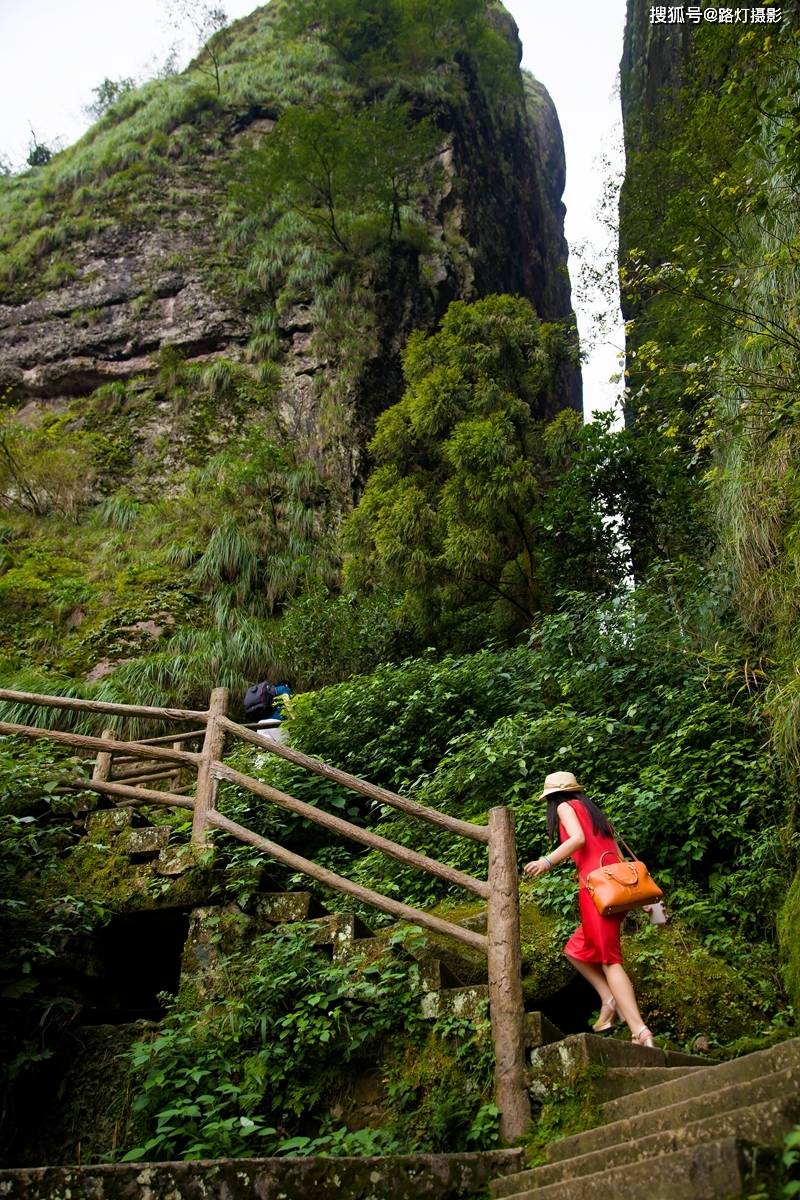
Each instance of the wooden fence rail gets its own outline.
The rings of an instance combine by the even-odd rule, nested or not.
[[[219,687],[212,692],[207,712],[129,705],[0,690],[0,701],[33,707],[48,707],[112,715],[120,718],[191,722],[203,728],[126,742],[109,728],[97,737],[41,727],[0,721],[0,734],[45,739],[95,754],[91,779],[61,781],[65,788],[90,790],[114,799],[120,806],[160,804],[192,811],[192,844],[203,848],[214,828],[256,848],[287,867],[382,911],[478,950],[487,955],[490,1013],[496,1062],[495,1097],[501,1116],[501,1134],[509,1141],[523,1136],[530,1125],[530,1106],[524,1078],[524,1016],[521,975],[518,885],[513,812],[504,806],[491,809],[487,826],[452,817],[333,767],[232,721],[228,716],[229,692]],[[364,887],[290,851],[222,815],[215,806],[219,782],[228,781],[285,810],[487,900],[487,930],[485,936]],[[223,762],[226,735],[240,739],[383,805],[488,847],[488,880],[478,878],[301,801],[228,766]],[[189,769],[197,774],[194,797],[181,795],[180,776]],[[185,741],[203,739],[199,752],[183,750]],[[164,790],[141,786],[158,782],[172,785]]]
[[[390,791],[330,766],[276,741],[266,739],[223,716],[220,723],[225,730],[240,738],[311,772],[388,806],[457,834],[479,842],[489,843],[489,834],[487,827],[464,821],[417,803]]]

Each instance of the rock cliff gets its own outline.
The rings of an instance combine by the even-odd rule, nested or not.
[[[110,382],[144,388],[167,347],[191,363],[259,358],[246,348],[265,301],[237,285],[242,252],[222,227],[237,152],[269,137],[286,102],[297,98],[262,65],[280,52],[269,6],[236,23],[226,34],[221,94],[215,96],[192,68],[185,76],[155,82],[119,102],[87,135],[49,165],[0,182],[11,221],[2,259],[3,302],[0,308],[0,382],[31,418],[43,404],[58,409]],[[530,298],[542,320],[572,320],[563,225],[564,153],[557,116],[543,85],[516,72],[516,95],[503,101],[502,120],[467,57],[436,67],[458,85],[427,99],[419,77],[405,100],[439,129],[444,175],[424,207],[431,242],[423,251],[401,246],[362,278],[350,319],[373,329],[354,362],[321,345],[313,288],[294,296],[298,302],[279,307],[270,359],[281,367],[280,406],[292,435],[319,442],[321,399],[334,376],[348,375],[333,404],[350,410],[344,434],[350,473],[358,475],[361,449],[377,412],[398,399],[402,382],[399,353],[412,327],[432,328],[452,298],[472,299],[496,290],[518,293]],[[565,373],[550,408],[580,407],[580,380],[577,371]],[[309,104],[330,82],[331,63],[322,74],[310,72],[305,84]],[[520,59],[517,27],[505,17],[498,25]],[[312,31],[303,41],[303,54],[320,54]]]

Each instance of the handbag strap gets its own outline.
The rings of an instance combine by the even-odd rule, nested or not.
[[[609,825],[612,831],[614,838],[619,841],[628,853],[633,861],[638,861],[637,857],[622,837],[623,836],[619,835],[611,822],[609,820]]]

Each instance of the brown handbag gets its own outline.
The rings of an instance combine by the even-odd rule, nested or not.
[[[603,853],[599,867],[587,875],[585,884],[600,914],[606,916],[628,912],[634,908],[653,903],[661,899],[663,893],[651,876],[644,863],[636,859],[624,840],[623,845],[631,856],[631,860],[620,861],[604,866],[603,860],[609,852]]]

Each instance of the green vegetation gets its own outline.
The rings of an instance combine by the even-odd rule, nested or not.
[[[800,918],[800,871],[793,881],[780,912],[778,925],[783,957],[783,969],[787,992],[796,1008],[800,1007],[800,950],[798,946],[797,931]]]
[[[179,999],[154,1040],[140,1042],[133,1050],[134,1071],[142,1083],[135,1107],[153,1131],[147,1141],[126,1151],[123,1160],[225,1157],[258,1154],[364,1154],[473,1149],[496,1142],[496,1110],[489,1102],[492,1076],[487,1026],[448,1021],[432,1028],[421,1018],[409,962],[394,952],[376,962],[328,963],[313,946],[313,928],[296,926],[250,938],[248,947],[223,950],[212,983],[207,980],[202,1001]],[[375,1127],[361,1125],[347,1096],[348,1080],[377,1066],[382,1075],[381,1120]]]
[[[306,238],[323,250],[341,251],[346,255],[362,252],[376,242],[391,242],[402,233],[409,214],[420,224],[415,208],[434,183],[429,172],[427,178],[421,172],[435,160],[441,136],[427,120],[413,121],[407,107],[383,103],[355,113],[345,108],[321,108],[310,111],[298,105],[285,110],[272,136],[247,156],[247,175],[241,187],[244,206],[256,213],[293,213],[302,218]]]
[[[0,676],[4,686],[158,704],[204,705],[210,689],[284,675],[295,688],[289,730],[297,748],[452,814],[482,822],[497,803],[514,809],[521,858],[547,847],[539,782],[555,766],[573,769],[664,884],[675,920],[665,931],[631,921],[628,959],[648,1016],[662,1036],[683,1047],[702,1034],[720,1057],[789,1031],[798,1002],[798,839],[797,426],[796,34],[703,27],[677,103],[641,120],[624,196],[625,286],[633,318],[628,428],[559,411],[563,370],[575,355],[565,330],[540,320],[527,300],[503,294],[452,303],[434,330],[434,278],[471,278],[470,249],[430,197],[461,203],[449,156],[456,126],[479,110],[486,137],[501,142],[526,110],[502,14],[480,0],[275,1],[209,42],[189,72],[133,88],[107,80],[96,90],[100,119],[78,145],[0,183],[0,276],[16,301],[79,278],[82,242],[191,210],[217,253],[198,264],[182,242],[162,267],[193,271],[247,316],[240,352],[195,363],[162,348],[151,372],[15,422],[5,405],[0,431]],[[122,836],[81,835],[90,799],[56,795],[55,778],[82,770],[66,757],[8,743],[2,753],[2,1037],[16,1046],[4,1084],[12,1099],[58,1055],[84,1000],[72,965],[111,913],[201,900],[227,913],[208,941],[214,970],[185,977],[159,1030],[128,1038],[133,1101],[95,1152],[125,1158],[486,1148],[498,1140],[484,1027],[421,1023],[406,932],[369,913],[390,948],[377,962],[325,963],[304,928],[265,932],[255,922],[265,863],[253,850],[218,835],[211,855],[176,882],[135,874]],[[452,890],[223,785],[218,802],[230,817],[368,886],[461,920],[478,915]],[[245,747],[231,762],[288,792],[481,876],[486,853]],[[573,879],[560,871],[522,884],[524,989],[531,1006],[553,997],[569,978],[559,949],[575,921]],[[586,1121],[585,1078],[542,1115],[540,1140]],[[480,979],[481,963],[428,937],[413,950],[441,957],[469,983]],[[3,717],[97,730],[106,718],[62,717],[2,703]],[[370,1071],[381,1081],[374,1112],[359,1112],[353,1080]],[[305,369],[287,386],[281,356],[291,338]],[[144,317],[160,293],[144,278],[133,316]],[[84,305],[67,319],[93,330],[103,311]],[[148,814],[186,837],[184,814]],[[387,313],[416,328],[404,350]],[[298,881],[270,866],[276,887]],[[358,457],[374,425],[368,461]]]
[[[3,952],[0,962],[0,995],[3,1074],[1,1078],[4,1090],[27,1067],[49,1055],[54,1037],[69,1023],[80,1007],[75,993],[59,979],[62,955],[97,925],[104,912],[104,902],[59,886],[52,890],[42,885],[42,877],[78,840],[71,821],[73,805],[55,796],[56,775],[79,777],[77,763],[49,747],[4,739],[0,761],[0,794],[2,798],[2,823],[0,827],[0,880],[1,885],[0,918]]]
[[[97,447],[93,456],[91,439],[69,434],[58,421],[33,429],[23,426],[12,418],[0,421],[0,507],[8,511],[19,511],[42,517],[54,512],[63,517],[76,517],[92,496],[95,468],[93,460],[102,447]]]
[[[370,447],[376,466],[345,534],[353,552],[348,575],[361,588],[372,581],[405,588],[407,600],[423,609],[428,601],[436,608],[458,609],[490,595],[516,611],[525,624],[542,605],[538,523],[545,459],[540,415],[560,364],[568,358],[562,330],[539,323],[528,301],[493,296],[470,305],[459,302],[450,305],[439,332],[427,338],[419,332],[411,336],[403,359],[407,389],[402,400],[381,415]]]
[[[767,681],[766,701],[776,745],[796,770],[799,731],[796,554],[800,518],[796,470],[798,350],[796,299],[800,245],[794,192],[800,164],[794,135],[798,29],[787,22],[773,30],[702,29],[685,69],[682,91],[656,114],[636,112],[630,126],[631,151],[622,202],[622,236],[628,251],[623,277],[632,313],[631,409],[638,427],[655,431],[684,461],[696,497],[715,511],[714,542],[721,558],[720,585],[729,587],[750,640],[749,657]]]
[[[470,55],[478,68],[483,85],[495,91],[512,91],[519,85],[513,51],[508,40],[487,17],[486,0],[444,0],[434,7],[418,0],[369,0],[366,5],[355,0],[299,0],[287,7],[281,25],[289,35],[303,32],[314,22],[321,24],[320,39],[334,54],[346,75],[359,85],[404,84],[409,76],[431,75],[460,56]]]
[[[97,120],[101,117],[122,97],[136,87],[135,80],[129,76],[115,80],[105,77],[92,91],[95,99],[86,111]]]

